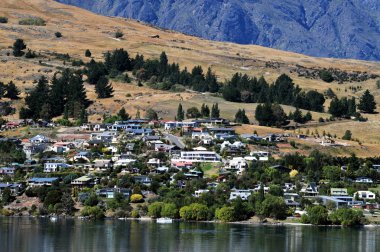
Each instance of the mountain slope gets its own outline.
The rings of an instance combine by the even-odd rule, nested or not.
[[[103,0],[96,1],[89,0],[58,0],[59,2],[78,6],[105,15],[127,17],[139,20],[165,28],[171,29],[213,40],[236,42],[242,44],[255,44],[278,49],[292,51],[309,55],[321,57],[352,58],[370,60],[380,60],[380,1],[376,0],[237,0]]]

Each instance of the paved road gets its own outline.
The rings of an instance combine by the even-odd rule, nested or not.
[[[181,138],[171,134],[165,133],[164,134],[165,138],[167,139],[173,144],[177,146],[181,149],[184,149],[186,145],[182,142]]]

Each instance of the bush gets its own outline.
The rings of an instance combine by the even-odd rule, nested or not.
[[[205,205],[203,205],[198,203],[194,203],[188,206],[185,206],[180,209],[180,217],[184,219],[185,220],[196,220],[198,221],[203,220],[207,220],[208,214],[208,207]]]
[[[161,216],[163,217],[174,218],[178,218],[178,211],[177,206],[173,203],[166,203],[168,204],[164,204],[161,211]]]
[[[138,211],[136,210],[132,210],[131,215],[132,218],[140,218],[140,215]]]
[[[115,34],[115,38],[122,38],[124,35],[119,29]]]
[[[61,38],[62,37],[62,33],[60,32],[56,32],[55,34],[56,38]]]
[[[144,202],[143,196],[140,194],[132,194],[130,198],[130,202],[133,203],[140,203]]]
[[[307,208],[307,218],[310,223],[314,225],[323,225],[328,224],[328,212],[326,208],[320,205],[315,205],[317,206],[311,206]]]
[[[85,206],[81,211],[81,216],[88,217],[96,219],[103,219],[104,217],[104,213],[102,209],[100,207],[96,206],[90,207],[92,206]]]
[[[153,218],[160,218],[161,216],[162,209],[164,204],[163,202],[155,202],[150,205],[149,204],[148,211],[148,216],[152,217]]]
[[[346,226],[352,226],[364,224],[366,221],[362,211],[353,210],[353,209],[342,208],[335,211],[329,216],[329,218],[333,224],[341,225]]]
[[[44,26],[46,25],[46,21],[44,19],[37,17],[33,17],[31,18],[23,19],[19,21],[19,24],[22,25],[27,25],[40,26]]]
[[[8,23],[8,18],[4,17],[0,17],[0,23]]]
[[[224,222],[231,222],[236,221],[235,210],[233,207],[228,207],[226,206],[215,210],[215,217],[219,220],[223,221]]]

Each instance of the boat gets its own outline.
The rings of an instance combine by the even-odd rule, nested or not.
[[[58,218],[57,216],[51,216],[50,219],[50,221],[55,222],[59,219]]]
[[[163,224],[168,223],[172,223],[173,221],[173,219],[169,218],[158,218],[156,221],[156,223],[160,223]]]

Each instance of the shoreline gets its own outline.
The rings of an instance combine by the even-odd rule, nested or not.
[[[197,223],[220,224],[234,224],[238,225],[261,226],[293,226],[324,227],[343,227],[343,225],[315,225],[302,223],[290,222],[264,222],[246,221],[232,222],[210,221],[186,221],[179,219],[173,219],[174,222],[193,223]],[[58,219],[76,220],[87,221],[100,221],[98,220],[90,218],[78,216],[61,216],[57,215],[47,216],[39,216],[27,215],[17,216],[19,215],[8,216],[0,215],[0,218],[21,218],[44,219],[49,219],[52,217],[56,217],[58,221]],[[116,218],[106,217],[100,220],[125,221],[132,221],[151,222],[155,223],[155,219],[150,217],[134,218],[130,217],[126,218]],[[380,224],[365,224],[367,225],[354,226],[352,227],[375,228],[379,228]]]

